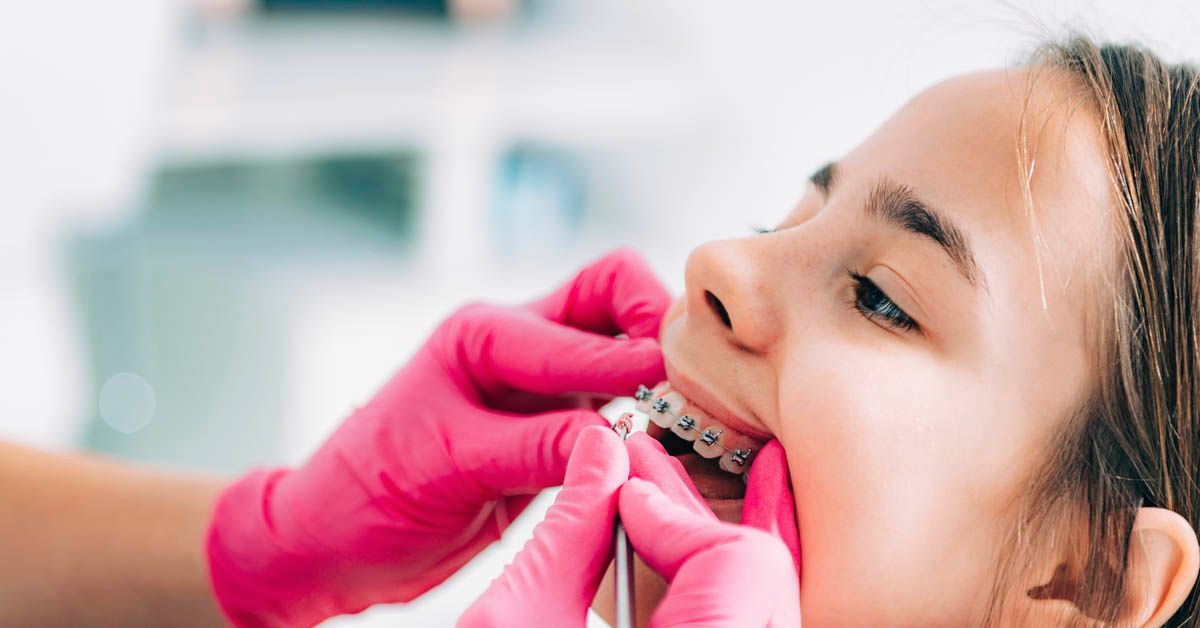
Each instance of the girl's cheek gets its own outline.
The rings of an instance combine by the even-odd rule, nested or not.
[[[681,295],[674,300],[664,315],[661,325],[658,339],[661,343],[663,334],[668,327],[683,314],[686,300],[686,295]]]
[[[926,400],[935,373],[925,373],[920,363],[899,372],[890,364],[850,347],[822,346],[810,343],[803,355],[796,354],[790,366],[780,376],[780,411],[778,436],[794,472],[804,473],[807,486],[829,495],[829,499],[868,503],[897,488],[895,484],[926,483],[926,475],[940,464],[928,458],[939,451],[929,426],[938,422],[927,413],[934,410]],[[858,508],[850,502],[843,507]]]

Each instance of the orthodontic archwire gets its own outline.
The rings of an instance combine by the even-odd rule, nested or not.
[[[708,446],[715,446],[732,455],[732,461],[740,467],[745,465],[753,452],[753,448],[739,449],[730,449],[718,440],[723,433],[724,429],[714,431],[710,428],[706,428],[699,434],[699,440]],[[650,411],[672,417],[675,421],[674,425],[684,431],[691,431],[696,429],[696,420],[685,412],[681,417],[670,410],[670,406],[665,400],[660,398],[651,402]],[[634,397],[639,402],[649,401],[654,392],[645,385],[639,385]]]

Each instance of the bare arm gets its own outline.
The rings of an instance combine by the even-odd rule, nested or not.
[[[95,626],[134,625],[225,626],[209,587],[202,545],[211,509],[223,483],[216,480],[152,472],[88,456],[49,453],[0,442],[0,626]]]

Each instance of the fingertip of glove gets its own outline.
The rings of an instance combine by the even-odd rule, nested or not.
[[[619,437],[608,426],[590,425],[581,430],[571,454],[564,484],[572,484],[617,481],[622,481],[628,476],[629,468],[628,456]]]
[[[602,443],[605,441],[612,441],[612,443],[619,443],[620,441],[616,433],[608,426],[604,422],[604,418],[597,414],[596,415],[600,423],[587,425],[580,430],[576,443],[576,448],[585,447],[611,446],[591,443]]]
[[[651,269],[645,258],[633,247],[626,245],[612,250],[599,259],[593,266],[613,276],[623,273],[627,275],[638,276],[653,276]]]
[[[758,454],[758,459],[762,459],[765,457],[773,460],[783,458],[785,458],[785,453],[783,448],[777,439],[770,439],[760,450]]]
[[[663,482],[671,481],[669,475],[663,475],[666,468],[687,486],[691,484],[686,470],[677,458],[669,454],[658,440],[645,433],[638,432],[624,442],[629,453],[631,468],[631,476],[638,477],[648,480],[652,483],[656,480]]]

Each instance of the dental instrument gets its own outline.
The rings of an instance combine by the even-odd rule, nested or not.
[[[615,624],[614,628],[634,628],[634,589],[633,558],[634,552],[625,529],[618,514],[615,521],[614,548],[615,606],[616,610]],[[614,430],[622,440],[626,440],[633,429],[633,414],[626,412],[616,419],[613,425]]]

